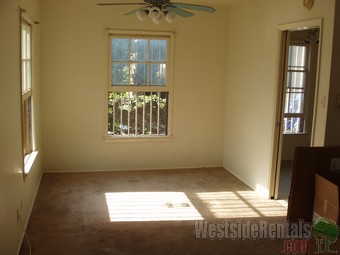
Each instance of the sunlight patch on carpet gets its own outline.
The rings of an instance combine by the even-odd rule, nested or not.
[[[226,192],[210,192],[196,193],[203,203],[215,218],[237,218],[270,217],[286,216],[287,212],[286,208],[285,208],[276,201],[268,199],[262,197],[254,191],[242,191],[230,192],[224,191]]]
[[[192,204],[187,196],[182,192],[115,192],[113,193],[105,193],[107,205],[111,222],[130,222],[153,221],[177,221],[200,220],[204,219]]]

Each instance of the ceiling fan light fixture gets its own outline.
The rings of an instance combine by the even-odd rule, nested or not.
[[[163,15],[164,16],[163,12],[159,7],[155,6],[151,8],[149,13],[150,17],[154,20],[155,18],[155,20],[159,18],[159,17]]]
[[[165,20],[169,23],[173,23],[176,17],[176,14],[172,12],[168,12],[165,16]]]
[[[191,17],[195,14],[191,12],[184,9],[212,13],[216,12],[214,8],[209,6],[196,4],[178,3],[172,3],[171,0],[144,0],[144,3],[139,2],[137,3],[123,3],[125,2],[117,3],[97,3],[97,5],[102,6],[120,6],[133,5],[144,6],[140,8],[124,14],[129,15],[136,14],[139,21],[143,21],[149,15],[152,20],[155,24],[161,24],[165,19],[167,23],[173,23],[176,17],[176,16],[185,17]]]
[[[159,24],[163,23],[164,19],[165,19],[164,14],[162,11],[159,16],[157,18],[153,18],[152,16],[152,19],[153,23],[158,24]]]
[[[147,15],[148,15],[146,10],[142,9],[140,9],[136,11],[136,15],[139,21],[144,21],[146,19]]]

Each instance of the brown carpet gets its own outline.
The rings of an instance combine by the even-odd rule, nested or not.
[[[177,254],[282,254],[283,244],[283,239],[270,240],[266,238],[254,240],[231,239],[224,236],[220,239],[214,238],[199,239],[195,237],[194,219],[205,220],[218,223],[225,222],[233,223],[238,220],[257,222],[264,219],[273,222],[281,222],[285,220],[286,210],[275,201],[261,198],[257,194],[227,171],[222,168],[146,171],[132,171],[89,173],[70,173],[44,174],[39,189],[29,222],[27,232],[32,248],[32,255],[80,255]],[[20,255],[29,254],[28,244],[24,240],[21,250]]]

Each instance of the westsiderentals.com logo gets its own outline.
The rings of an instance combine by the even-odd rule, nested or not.
[[[281,222],[271,222],[264,220],[255,221],[245,220],[236,220],[231,222],[227,221],[217,223],[206,221],[194,221],[194,237],[198,239],[225,240],[225,239],[234,240],[238,239],[247,240],[270,239],[268,240],[282,239],[283,243],[280,252],[282,254],[307,254],[310,245],[314,242],[316,250],[313,254],[337,254],[337,250],[332,250],[331,244],[337,241],[338,237],[338,226],[333,222],[325,218],[319,218],[314,224],[300,220],[297,222],[291,222],[287,221]]]

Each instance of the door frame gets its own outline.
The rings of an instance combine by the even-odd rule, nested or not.
[[[276,89],[276,104],[275,117],[274,121],[275,125],[272,154],[271,175],[269,189],[270,198],[274,199],[278,199],[279,184],[281,164],[282,148],[283,133],[282,129],[284,104],[285,86],[284,82],[285,72],[285,67],[288,35],[290,31],[306,30],[315,28],[319,28],[319,44],[316,74],[313,113],[312,118],[310,146],[313,147],[315,143],[315,122],[317,102],[319,91],[319,84],[320,62],[321,55],[322,35],[322,27],[323,21],[321,18],[311,20],[279,25],[278,27],[280,34],[280,48],[278,70],[278,79]]]

